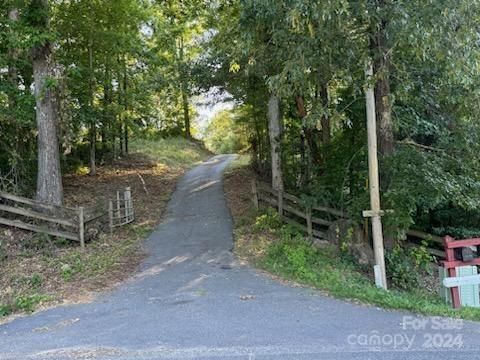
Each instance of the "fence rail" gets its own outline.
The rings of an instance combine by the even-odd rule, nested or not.
[[[41,233],[63,238],[74,241],[78,241],[83,248],[85,246],[84,229],[84,222],[82,221],[84,214],[84,208],[80,207],[76,208],[72,208],[45,204],[34,200],[3,192],[0,192],[0,224],[34,232]]]
[[[444,249],[444,241],[442,237],[424,232],[419,230],[410,229],[406,233],[409,246],[415,246],[419,244],[423,240],[427,240],[429,245],[427,249],[429,253],[439,259],[445,259],[446,255]]]
[[[328,229],[336,220],[343,219],[349,219],[349,215],[340,210],[322,206],[311,206],[307,204],[301,199],[295,196],[282,191],[273,190],[268,184],[252,180],[252,193],[254,205],[257,209],[262,205],[266,205],[275,208],[284,222],[293,226],[305,232],[310,239],[316,238],[326,240],[326,234]],[[423,240],[427,240],[429,244],[428,250],[430,254],[439,259],[445,259],[445,254],[443,247],[443,238],[439,236],[434,235],[421,231],[412,229],[406,232],[407,238],[407,242],[409,246],[417,246]]]
[[[305,232],[311,240],[314,238],[325,239],[328,228],[333,222],[341,218],[347,218],[345,213],[336,209],[320,206],[312,206],[307,204],[301,199],[293,195],[282,191],[278,191],[273,189],[267,185],[256,181],[252,181],[252,191],[254,204],[257,209],[263,203],[276,208],[282,220],[287,223]]]
[[[74,241],[79,242],[81,247],[85,248],[85,230],[88,225],[100,220],[104,217],[109,216],[109,223],[110,229],[128,224],[135,220],[131,189],[127,188],[123,193],[117,191],[117,199],[109,201],[109,209],[106,209],[106,204],[89,208],[81,207],[77,208],[45,204],[31,199],[4,192],[0,192],[0,225],[13,227],[33,232],[47,234],[52,236],[59,237]]]

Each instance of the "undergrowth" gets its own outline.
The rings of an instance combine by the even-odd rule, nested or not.
[[[274,211],[268,211],[242,220],[236,231],[237,241],[237,253],[243,257],[247,257],[253,264],[260,268],[285,279],[316,288],[324,291],[328,294],[335,297],[391,309],[405,310],[426,315],[456,317],[471,320],[480,321],[480,309],[470,308],[463,308],[459,310],[454,310],[437,295],[423,289],[419,286],[411,287],[407,290],[399,287],[385,291],[374,286],[372,278],[368,270],[352,262],[348,256],[344,256],[332,247],[316,247],[306,240],[304,236],[295,229],[288,225],[282,225]],[[425,259],[422,254],[417,254],[418,258],[412,257],[413,263],[417,263],[419,267],[424,266]],[[405,258],[398,252],[394,255],[400,258]]]
[[[209,155],[209,153],[201,143],[193,142],[181,137],[172,137],[168,138],[160,138],[155,140],[139,139],[135,139],[131,144],[131,153],[139,153],[148,155],[160,164],[170,167],[179,168],[187,168],[205,159],[205,157]]]

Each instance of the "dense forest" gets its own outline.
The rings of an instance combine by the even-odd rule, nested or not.
[[[255,171],[272,181],[273,187],[301,194],[309,202],[342,208],[360,220],[362,210],[369,209],[365,93],[369,80],[375,87],[383,208],[394,210],[385,216],[387,239],[401,239],[408,228],[415,227],[439,234],[449,233],[460,237],[480,233],[480,174],[478,167],[480,124],[475,117],[479,114],[480,64],[479,0],[445,1],[335,0],[323,1],[295,0],[74,0],[2,0],[0,24],[0,187],[4,190],[36,195],[37,199],[59,205],[62,201],[62,174],[80,165],[88,165],[91,177],[95,175],[97,165],[128,153],[131,137],[196,136],[194,96],[205,94],[213,102],[217,93],[233,102],[234,108],[218,114],[203,134],[210,147],[222,152],[250,151]],[[374,80],[365,79],[365,66],[370,59],[373,63]]]
[[[478,199],[479,194],[478,149],[479,122],[476,117],[478,113],[479,45],[478,16],[480,3],[476,1],[400,1],[378,0],[352,1],[284,1],[248,0],[223,3],[209,25],[215,29],[206,49],[204,64],[210,68],[211,84],[227,89],[237,103],[237,119],[245,124],[255,167],[259,173],[272,178],[272,186],[303,194],[308,201],[342,208],[360,221],[362,210],[369,208],[365,92],[367,81],[365,74],[366,61],[373,61],[381,187],[383,208],[394,210],[385,216],[387,240],[403,239],[405,229],[415,227],[442,235],[448,233],[460,237],[478,234],[480,229]]]
[[[119,0],[115,1],[65,1],[29,0],[23,1],[2,1],[0,31],[1,40],[0,71],[1,82],[0,93],[0,172],[1,184],[4,189],[28,193],[37,188],[37,198],[57,204],[62,202],[61,173],[81,164],[88,164],[90,175],[95,175],[97,164],[129,152],[129,140],[132,135],[151,136],[167,136],[183,134],[187,138],[192,137],[190,120],[194,112],[190,100],[194,89],[189,68],[199,52],[196,38],[204,32],[200,2]]]

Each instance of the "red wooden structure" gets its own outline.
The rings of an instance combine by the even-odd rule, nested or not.
[[[475,246],[480,246],[480,238],[467,239],[463,240],[456,240],[450,236],[445,236],[444,240],[446,259],[443,263],[444,268],[447,269],[449,277],[456,277],[456,267],[465,266],[473,266],[480,265],[480,258],[473,258],[468,260],[462,259],[463,260],[458,260],[455,255],[455,249],[460,249]],[[458,287],[451,287],[452,300],[454,308],[460,308],[461,304],[460,302],[459,289]]]

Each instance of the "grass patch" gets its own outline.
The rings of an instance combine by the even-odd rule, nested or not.
[[[209,156],[210,154],[203,146],[202,144],[184,139],[180,137],[175,137],[173,138],[169,138],[154,140],[136,139],[130,144],[132,153],[138,153],[147,155],[159,163],[169,167],[185,169],[205,159],[205,156]]]
[[[234,172],[238,170],[249,166],[251,162],[251,155],[245,154],[240,154],[236,156],[236,158],[232,161],[231,161],[226,170],[227,175]]]
[[[437,316],[460,317],[466,319],[480,321],[480,309],[464,308],[458,311],[448,306],[437,296],[420,289],[409,291],[392,290],[386,291],[376,288],[372,283],[372,279],[367,276],[358,268],[351,263],[338,257],[334,249],[329,248],[317,249],[306,242],[302,236],[296,237],[284,237],[280,241],[269,244],[265,253],[257,263],[261,268],[286,279],[294,281],[320,289],[335,297],[345,299],[358,301],[391,309],[405,310],[420,314]]]
[[[65,282],[72,282],[77,283],[95,279],[99,281],[106,275],[111,276],[115,274],[120,277],[122,272],[126,270],[132,270],[128,264],[132,257],[137,256],[141,256],[138,252],[138,243],[146,237],[153,230],[152,226],[144,225],[130,224],[123,229],[122,240],[114,236],[103,235],[96,241],[91,243],[86,251],[76,248],[64,254],[64,256],[46,259],[48,266],[54,268]]]
[[[164,210],[180,176],[191,166],[210,157],[210,153],[197,143],[178,138],[156,140],[132,140],[133,153],[106,165],[98,167],[98,175],[94,177],[89,176],[84,172],[73,172],[64,176],[65,203],[70,206],[90,206],[108,203],[108,199],[114,197],[117,190],[131,187],[134,199],[136,220],[133,224],[115,229],[111,236],[108,230],[108,219],[104,219],[92,229],[86,229],[87,237],[93,231],[84,251],[75,243],[45,235],[34,234],[10,228],[0,228],[0,317],[21,312],[30,313],[40,306],[66,302],[81,302],[90,300],[97,292],[107,290],[130,276],[144,257],[141,247],[143,241],[160,221]]]
[[[50,296],[42,294],[35,294],[30,295],[20,296],[16,297],[12,303],[6,304],[0,304],[0,317],[7,316],[16,312],[32,313],[39,305],[48,301],[52,299]]]
[[[254,175],[248,168],[236,167],[225,180],[225,191],[235,222],[235,251],[239,258],[259,268],[285,279],[321,290],[334,297],[390,309],[403,310],[424,315],[449,317],[480,321],[480,309],[472,308],[453,309],[436,294],[421,288],[410,290],[393,289],[386,291],[379,289],[374,286],[370,270],[354,264],[348,256],[339,255],[335,249],[330,247],[316,248],[306,241],[305,237],[292,227],[282,224],[273,210],[258,214],[252,210],[249,181]]]

